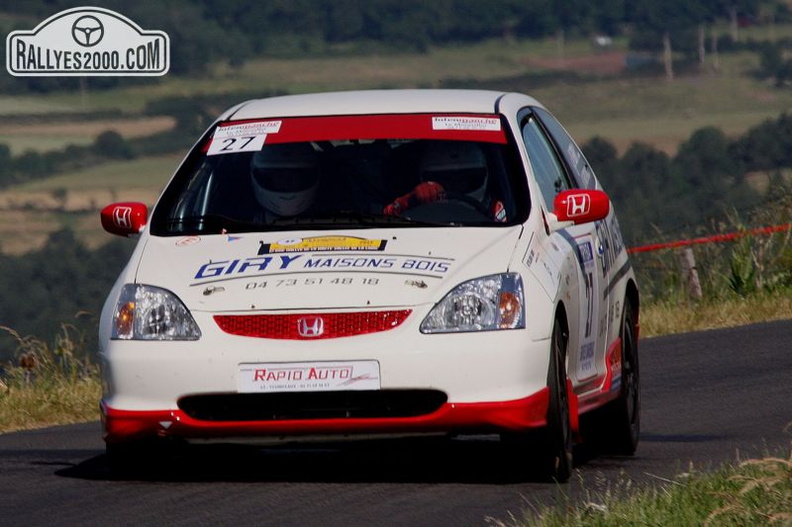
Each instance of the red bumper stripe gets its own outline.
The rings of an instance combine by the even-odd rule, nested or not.
[[[366,434],[453,432],[486,433],[501,431],[516,431],[545,426],[549,398],[547,388],[526,398],[512,401],[481,403],[447,403],[431,414],[417,417],[378,419],[331,419],[241,422],[219,422],[195,420],[179,410],[149,411],[131,411],[114,409],[102,402],[101,407],[105,442],[121,442],[155,436],[193,438],[257,437],[347,434],[355,433]]]

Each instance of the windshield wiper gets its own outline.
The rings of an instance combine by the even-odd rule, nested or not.
[[[168,218],[165,222],[169,229],[181,225],[180,232],[212,233],[239,232],[246,232],[262,230],[263,226],[260,222],[245,221],[231,218],[223,215],[212,214],[181,217],[176,217]]]
[[[387,215],[379,213],[372,213],[357,211],[342,210],[336,212],[305,217],[279,218],[272,222],[273,226],[299,225],[324,226],[354,225],[377,226],[435,226],[440,225],[437,223],[414,220],[406,217]]]

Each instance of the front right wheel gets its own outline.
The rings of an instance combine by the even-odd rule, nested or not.
[[[621,354],[621,371],[619,393],[617,398],[601,409],[594,411],[588,419],[584,431],[584,436],[592,439],[598,451],[620,455],[633,455],[638,447],[640,428],[640,378],[638,346],[636,330],[635,313],[629,299],[625,299],[620,328]]]

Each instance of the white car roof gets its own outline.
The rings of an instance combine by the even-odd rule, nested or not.
[[[373,90],[334,92],[281,96],[247,101],[229,110],[222,116],[220,120],[241,120],[274,117],[292,117],[326,115],[363,115],[367,114],[451,112],[480,113],[505,113],[526,106],[542,106],[534,98],[525,95],[498,91],[449,89],[409,89],[407,90]]]

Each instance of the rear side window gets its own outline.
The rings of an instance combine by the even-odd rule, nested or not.
[[[596,188],[597,184],[592,170],[581,150],[559,122],[548,112],[540,108],[534,108],[535,113],[550,135],[558,146],[560,151],[579,186],[588,189],[592,189]]]
[[[553,145],[534,116],[529,116],[522,124],[522,136],[534,175],[547,208],[552,209],[554,198],[559,192],[574,188],[559,158]]]

